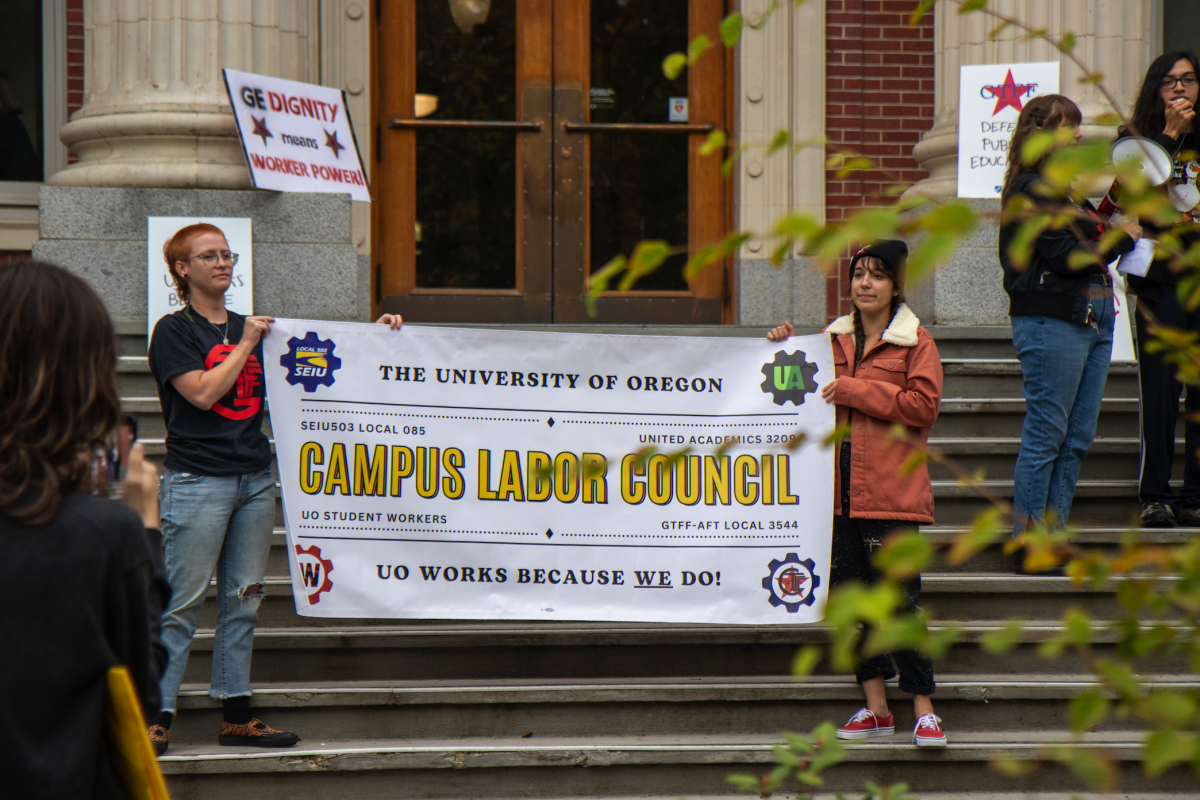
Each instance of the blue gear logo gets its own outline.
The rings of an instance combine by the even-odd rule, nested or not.
[[[280,365],[287,370],[287,382],[291,385],[301,384],[307,393],[314,393],[319,385],[332,386],[335,380],[333,373],[341,367],[341,359],[332,354],[336,346],[333,341],[320,339],[315,332],[309,331],[303,339],[292,337],[288,342],[289,351],[280,357]]]
[[[819,367],[814,363],[808,361],[805,352],[797,350],[789,355],[782,350],[776,352],[773,361],[763,365],[761,371],[765,379],[760,385],[763,392],[771,394],[774,403],[781,406],[790,401],[797,407],[803,404],[807,395],[815,392],[819,389],[814,377]]]
[[[769,565],[769,574],[762,579],[762,588],[770,592],[769,603],[774,607],[784,606],[788,613],[797,613],[801,606],[812,606],[815,598],[815,590],[821,585],[821,579],[815,572],[815,565],[812,559],[800,560],[796,553],[788,553],[783,560],[773,559]]]

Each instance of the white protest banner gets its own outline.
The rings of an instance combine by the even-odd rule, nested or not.
[[[305,616],[753,623],[815,622],[821,618],[828,585],[834,472],[832,450],[821,443],[835,425],[833,406],[822,401],[816,389],[834,377],[828,336],[796,337],[780,345],[761,339],[599,335],[412,327],[393,332],[380,325],[278,319],[264,342],[265,370],[282,490],[297,611]]]
[[[354,200],[371,202],[369,187],[343,92],[332,88],[224,69],[224,79],[254,186],[258,188],[294,192],[349,193]]]
[[[181,228],[198,223],[209,223],[222,230],[230,247],[230,251],[238,254],[238,261],[233,271],[232,281],[226,296],[226,307],[236,313],[246,316],[253,314],[252,218],[176,217],[147,217],[148,290],[147,311],[148,339],[152,337],[154,326],[161,317],[179,310],[184,306],[177,294],[163,251],[165,243]]]
[[[957,180],[958,198],[999,198],[1007,165],[1007,148],[1020,112],[1028,101],[1036,96],[1057,93],[1059,84],[1059,62],[1035,62],[1029,63],[960,66],[958,164]]]

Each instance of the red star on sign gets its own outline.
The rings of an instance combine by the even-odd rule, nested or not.
[[[329,147],[334,153],[335,157],[340,157],[340,150],[345,149],[345,146],[340,144],[337,139],[336,130],[333,134],[325,130],[326,140],[325,145]]]
[[[252,135],[260,136],[265,147],[266,144],[266,138],[274,138],[272,133],[267,128],[265,124],[265,116],[261,119],[255,117],[251,114],[251,118],[254,124],[254,128]]]
[[[1030,93],[1035,88],[1037,84],[1016,84],[1009,69],[1004,84],[983,87],[983,91],[991,91],[991,97],[997,100],[993,113],[993,117],[1006,107],[1011,107],[1020,112],[1023,107],[1021,97]]]

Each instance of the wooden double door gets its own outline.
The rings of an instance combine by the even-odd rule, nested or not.
[[[726,266],[714,266],[688,281],[682,271],[688,252],[718,240],[726,230],[729,193],[721,174],[721,155],[702,156],[699,151],[710,130],[727,128],[727,58],[716,34],[726,0],[377,0],[377,138],[373,222],[373,287],[379,308],[414,321],[518,323],[622,322],[714,325],[723,321],[728,297]],[[664,240],[680,251],[626,291],[608,291],[596,300],[597,317],[588,317],[585,301],[591,275],[644,239]],[[661,60],[702,33],[719,44],[674,81],[664,77]]]

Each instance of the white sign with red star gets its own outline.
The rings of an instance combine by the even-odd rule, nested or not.
[[[988,198],[999,199],[1007,166],[1008,146],[1021,111],[1026,103],[1035,96],[1058,93],[1059,83],[1059,62],[1034,62],[1013,64],[960,66],[958,166],[957,196],[965,198]]]
[[[279,191],[349,193],[354,200],[371,202],[370,191],[343,93],[337,89],[224,69],[224,76],[239,135],[255,187]]]

